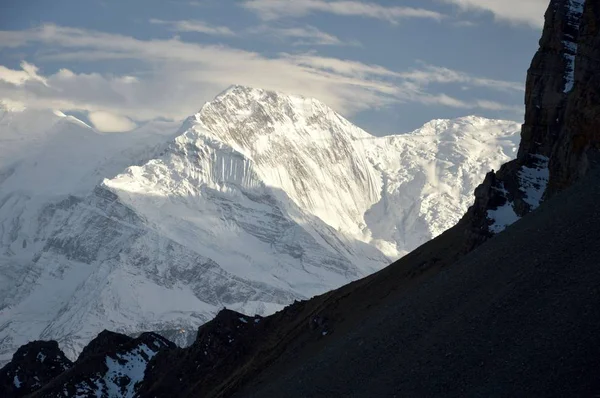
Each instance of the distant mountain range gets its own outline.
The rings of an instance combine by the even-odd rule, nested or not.
[[[0,359],[7,362],[19,346],[35,339],[56,339],[67,356],[74,360],[85,345],[104,328],[132,335],[151,330],[193,341],[196,328],[210,319],[223,307],[249,314],[269,315],[297,299],[307,299],[375,272],[454,225],[473,202],[472,192],[487,172],[515,157],[519,140],[518,123],[472,117],[433,121],[411,133],[375,138],[317,100],[234,85],[179,126],[157,121],[125,134],[100,134],[76,118],[56,112],[2,108],[0,119]]]

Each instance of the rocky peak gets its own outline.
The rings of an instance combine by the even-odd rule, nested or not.
[[[600,3],[582,0],[552,0],[545,16],[546,21],[539,49],[534,57],[527,77],[525,101],[526,112],[517,159],[504,165],[498,172],[488,174],[483,184],[475,191],[476,201],[462,222],[468,225],[467,251],[539,206],[541,202],[569,186],[582,177],[598,162],[600,137],[598,122],[600,118],[600,77],[597,72],[600,68]]]
[[[107,331],[103,331],[86,347],[71,368],[70,364],[66,371],[56,374],[40,383],[34,396],[45,397],[80,396],[117,397],[133,397],[138,383],[143,379],[146,367],[149,361],[160,351],[174,349],[175,345],[160,335],[153,333],[144,333],[135,339],[124,335]],[[58,349],[57,342],[48,342],[54,346]],[[15,366],[14,360],[7,366]]]
[[[68,359],[60,349],[56,341],[33,341],[19,348],[13,356],[12,361],[0,370],[0,396],[5,397],[20,397],[31,393],[39,389],[44,385],[68,369],[72,367],[73,363]]]
[[[223,309],[218,313],[214,319],[199,328],[196,340],[193,345],[187,348],[162,352],[149,364],[145,379],[140,391],[140,396],[187,396],[193,390],[193,395],[201,396],[215,386],[211,383],[233,373],[241,362],[242,364],[257,353],[257,342],[268,334],[268,329],[260,316],[247,316],[231,310]]]
[[[328,140],[339,138],[363,138],[372,136],[353,125],[328,106],[315,99],[278,92],[239,86],[233,86],[205,105],[200,112],[193,116],[191,122],[209,131],[222,141],[232,143],[241,148],[259,151],[266,141],[300,139],[309,141]]]
[[[200,114],[206,116],[212,113],[227,111],[228,115],[234,118],[246,119],[252,116],[257,117],[264,116],[267,123],[283,122],[286,116],[290,121],[295,122],[301,119],[313,120],[319,117],[329,117],[336,118],[337,114],[328,106],[316,99],[274,91],[242,86],[233,86],[217,96],[213,101],[209,102],[201,109]]]
[[[128,336],[106,330],[104,330],[98,334],[98,336],[91,341],[82,351],[77,360],[77,362],[81,362],[86,361],[94,357],[107,355],[108,353],[122,348],[129,344],[132,340],[132,338]]]

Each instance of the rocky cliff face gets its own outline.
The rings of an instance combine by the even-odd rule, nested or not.
[[[522,128],[520,148],[516,159],[502,166],[498,172],[488,174],[483,183],[475,190],[476,202],[462,221],[468,230],[465,250],[469,250],[539,206],[541,202],[567,187],[585,175],[599,160],[600,131],[598,124],[600,113],[600,39],[599,31],[600,9],[598,2],[581,0],[553,0],[550,5],[545,16],[546,22],[539,49],[534,58],[528,73],[525,98],[526,108],[525,122]]]
[[[4,397],[22,397],[35,391],[51,381],[65,371],[71,368],[73,364],[64,354],[59,348],[58,343],[54,341],[34,341],[23,346],[14,354],[10,364],[0,370],[0,395]]]
[[[161,336],[154,333],[145,333],[134,339],[125,335],[107,331],[103,331],[86,347],[71,368],[66,368],[51,380],[46,380],[41,389],[36,389],[32,395],[36,397],[79,397],[83,396],[104,397],[133,397],[143,378],[148,364],[155,355],[162,351],[175,349],[175,345]]]

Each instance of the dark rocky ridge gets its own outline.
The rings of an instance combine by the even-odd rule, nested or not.
[[[237,386],[232,379],[225,387],[217,386],[209,396],[306,398],[313,397],[529,397],[596,397],[600,392],[600,379],[597,374],[600,363],[600,247],[597,243],[600,231],[600,171],[596,170],[571,187],[551,198],[535,211],[449,266],[428,265],[420,262],[426,257],[449,253],[460,231],[452,230],[421,248],[428,253],[419,253],[386,269],[386,273],[309,303],[308,307],[327,314],[333,323],[332,333],[321,340],[310,340],[308,326],[298,326],[275,347],[279,352]],[[281,324],[280,331],[291,326]]]
[[[31,396],[32,397],[97,396],[98,392],[102,397],[127,396],[136,389],[136,380],[132,379],[141,370],[142,376],[146,365],[154,355],[163,350],[174,350],[176,346],[156,333],[144,333],[135,339],[128,336],[103,330],[83,351],[74,363],[68,360],[60,349],[56,341],[36,341],[21,347],[14,356],[12,361],[0,370],[0,396],[5,398]]]
[[[135,391],[136,383],[129,372],[142,362],[144,368],[154,355],[164,350],[175,349],[175,345],[158,334],[152,333],[144,333],[135,339],[128,336],[104,330],[87,346],[86,346],[71,369],[64,372],[30,396],[34,397],[95,396],[100,392],[102,397],[127,396],[129,391]],[[116,372],[108,365],[109,361],[119,368]]]
[[[239,365],[248,361],[257,354],[258,345],[255,343],[269,333],[269,325],[260,317],[249,317],[227,309],[219,312],[217,316],[211,321],[199,328],[196,341],[189,348],[166,351],[158,355],[149,365],[146,371],[145,381],[139,395],[146,396],[182,396],[192,394],[203,396],[209,393],[214,385],[219,383],[223,376],[230,373],[234,373]]]
[[[59,348],[58,343],[54,341],[35,341],[22,346],[13,356],[12,361],[0,370],[0,396],[5,397],[21,397],[31,393],[39,389],[44,385],[50,382],[66,370],[70,369],[73,364],[63,353]]]

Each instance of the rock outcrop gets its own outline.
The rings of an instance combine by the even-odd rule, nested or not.
[[[256,342],[262,340],[268,333],[268,328],[259,316],[251,317],[229,310],[224,309],[211,321],[199,328],[197,338],[193,345],[188,348],[166,351],[159,355],[149,364],[142,390],[138,393],[142,396],[186,396],[192,393],[202,396],[212,390],[220,381],[236,372],[239,364],[247,362],[256,354],[259,346]]]
[[[177,348],[174,344],[157,334],[153,333],[144,333],[135,339],[124,335],[103,330],[90,344],[86,346],[73,366],[66,367],[50,380],[46,379],[43,388],[35,390],[33,397],[73,397],[77,396],[110,397],[134,397],[136,390],[144,377],[146,366],[155,355],[164,350],[171,350]],[[12,396],[9,391],[4,391],[0,396],[7,397]],[[45,344],[54,344],[58,350],[57,342],[49,342]]]
[[[551,197],[587,174],[600,159],[600,73],[600,5],[597,1],[574,0],[552,0],[546,14],[546,22],[539,48],[528,72],[525,101],[526,107],[525,122],[522,128],[521,141],[517,159],[503,165],[497,173],[488,173],[483,184],[476,189],[476,202],[461,222],[467,228],[466,251],[470,250],[539,206],[541,202]]]
[[[64,354],[60,349],[56,341],[34,341],[23,346],[14,354],[11,362],[0,370],[0,396],[5,397],[22,397],[34,392],[58,376],[65,371],[71,368],[73,364]]]

